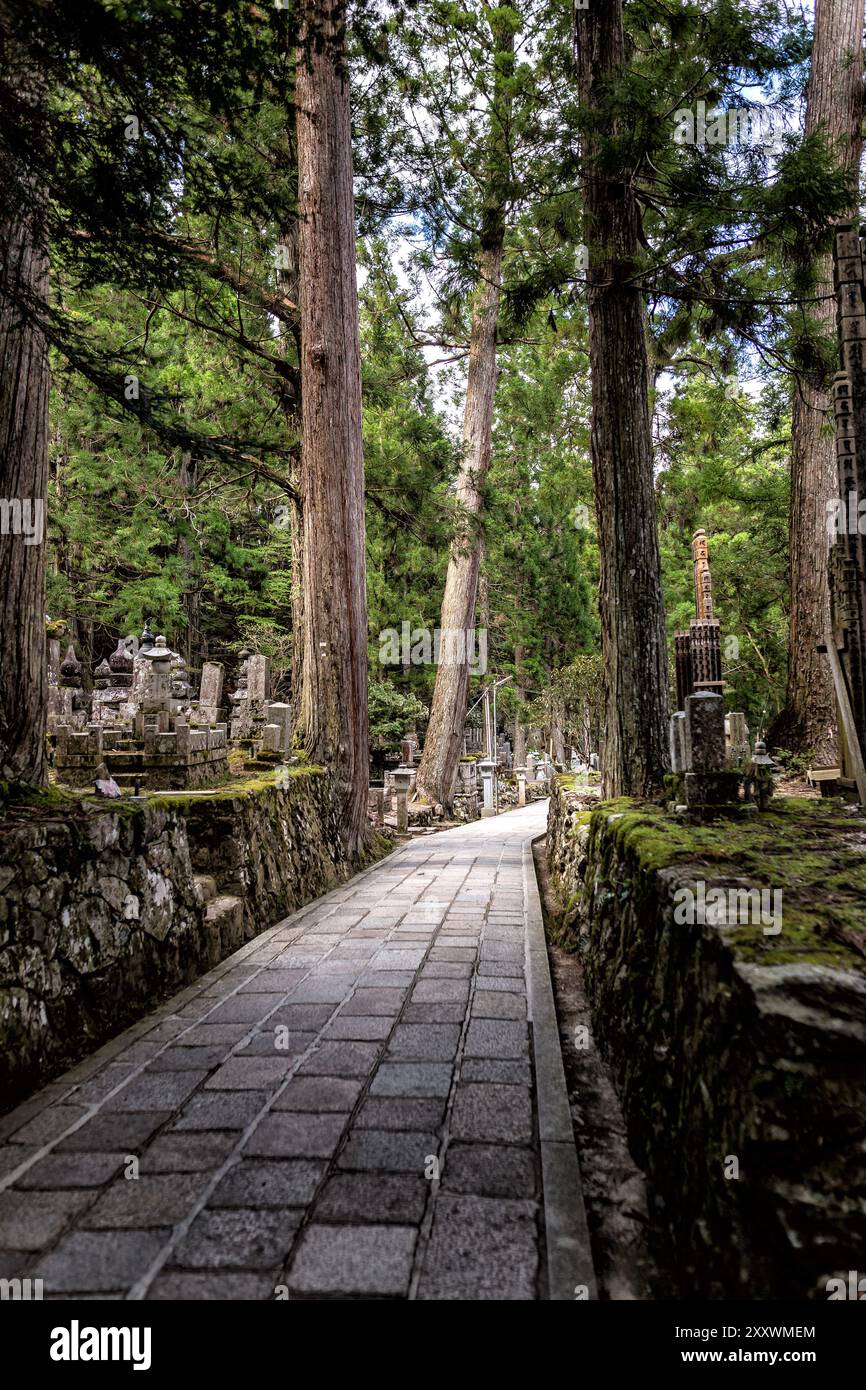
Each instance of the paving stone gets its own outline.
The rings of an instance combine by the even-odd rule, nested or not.
[[[519,975],[522,963],[522,956],[520,961],[514,960],[504,960],[482,959],[478,966],[478,973],[480,977],[507,978],[512,978]]]
[[[273,1110],[280,1111],[348,1112],[352,1109],[361,1091],[363,1083],[360,1079],[315,1075],[317,1076],[295,1076],[288,1083],[285,1089],[274,1101]]]
[[[405,994],[415,981],[415,970],[408,971],[384,970],[378,973],[368,969],[358,977],[357,983],[360,988],[400,988]]]
[[[430,1132],[353,1129],[338,1159],[338,1167],[342,1169],[381,1172],[411,1172],[423,1176],[431,1158],[438,1157],[439,1141],[436,1135]]]
[[[208,1091],[194,1095],[172,1127],[175,1131],[192,1130],[244,1130],[263,1107],[267,1099],[267,1092],[212,1092]]]
[[[270,1160],[246,1159],[232,1167],[222,1179],[209,1199],[209,1206],[216,1208],[249,1207],[306,1207],[311,1201],[326,1169],[326,1163],[295,1159],[278,1161]]]
[[[274,968],[261,971],[240,987],[238,994],[243,995],[250,993],[262,994],[267,993],[286,994],[299,983],[305,973],[304,968],[290,969],[284,969]]]
[[[372,1095],[387,1096],[426,1097],[447,1096],[451,1086],[452,1066],[446,1063],[391,1062],[382,1061],[374,1077],[370,1089]]]
[[[63,1293],[110,1292],[128,1289],[145,1273],[162,1248],[169,1233],[167,1227],[164,1231],[75,1232],[63,1238],[57,1248],[37,1263],[33,1270],[34,1276],[43,1278],[46,1293]]]
[[[345,975],[315,976],[308,978],[296,987],[289,996],[288,1002],[292,1005],[303,1003],[338,1003],[348,996],[355,982],[355,975]]]
[[[370,963],[369,970],[376,973],[383,971],[404,971],[417,968],[424,959],[426,952],[426,947],[405,947],[399,950],[389,949],[377,954]]]
[[[251,1024],[261,1021],[271,1010],[276,1002],[271,996],[263,994],[237,994],[216,1007],[208,1016],[208,1026],[224,1024],[229,1025],[244,1022]]]
[[[442,1189],[467,1194],[524,1199],[533,1199],[537,1194],[538,1183],[533,1151],[506,1145],[452,1142],[446,1152],[442,1183]]]
[[[181,1268],[198,1269],[238,1268],[243,1269],[277,1269],[287,1256],[302,1215],[302,1211],[289,1209],[271,1210],[256,1207],[234,1210],[205,1209],[195,1220],[172,1256],[173,1264]]]
[[[250,1155],[285,1158],[292,1157],[331,1157],[336,1148],[345,1126],[345,1116],[341,1114],[315,1115],[308,1112],[283,1112],[270,1114],[264,1117],[246,1144],[245,1152]]]
[[[465,962],[474,962],[476,954],[474,948],[451,947],[435,945],[430,950],[430,962],[446,962],[450,963]]]
[[[268,1026],[264,1032],[255,1034],[247,1044],[237,1049],[234,1055],[238,1057],[265,1057],[283,1059],[288,1071],[295,1060],[305,1052],[317,1036],[314,1032],[300,1033],[292,1030],[288,1032],[273,1030]]]
[[[84,1123],[79,1129],[61,1141],[57,1147],[59,1152],[121,1152],[134,1155],[159,1128],[171,1118],[171,1111],[155,1112],[122,1112],[100,1113]]]
[[[156,1176],[140,1176],[136,1179],[119,1178],[78,1221],[79,1228],[87,1229],[142,1229],[175,1225],[186,1217],[209,1179],[207,1173],[187,1174],[172,1173]]]
[[[205,1047],[187,1047],[173,1046],[153,1057],[148,1064],[148,1073],[164,1071],[208,1071],[219,1064],[227,1054],[225,1045]]]
[[[326,1029],[323,1036],[327,1039],[354,1040],[382,1040],[387,1037],[393,1025],[391,1019],[387,1016],[339,1015]]]
[[[163,1044],[155,1040],[139,1039],[123,1050],[118,1056],[121,1063],[138,1065],[143,1062],[153,1059],[159,1052]]]
[[[451,1130],[456,1138],[485,1141],[500,1141],[510,1143],[525,1143],[532,1141],[532,1117],[530,1093],[525,1087],[490,1084],[466,1084],[462,1080],[458,1086],[451,1121]]]
[[[466,1004],[442,1003],[408,1003],[401,1017],[401,1021],[405,1023],[462,1023],[466,1013]]]
[[[376,1043],[354,1042],[322,1042],[305,1060],[298,1069],[298,1074],[361,1076],[365,1075],[373,1068],[380,1052],[380,1045]]]
[[[487,1057],[501,1059],[521,1058],[528,1055],[528,1037],[526,1025],[520,1022],[480,1019],[470,1021],[467,1033],[464,1051],[467,1057]]]
[[[110,1063],[86,1081],[77,1086],[72,1096],[72,1100],[75,1104],[88,1108],[101,1101],[114,1089],[125,1081],[137,1067],[132,1061]],[[151,1045],[155,1048],[160,1045],[155,1043]]]
[[[449,1060],[456,1056],[460,1038],[460,1027],[453,1024],[427,1024],[399,1023],[388,1048],[388,1056],[392,1061],[399,1058],[414,1059]]]
[[[39,1147],[56,1139],[87,1113],[88,1105],[51,1105],[12,1133],[9,1142],[13,1145],[31,1145]]]
[[[359,988],[341,1011],[341,1016],[352,1015],[360,1016],[386,1015],[396,1018],[408,992],[405,988]]]
[[[265,1301],[270,1299],[274,1292],[274,1280],[266,1274],[209,1272],[205,1273],[175,1272],[159,1276],[152,1285],[147,1295],[147,1300],[192,1301]]]
[[[241,1041],[251,1029],[251,1023],[204,1023],[196,1026],[177,1039],[177,1045],[188,1048],[209,1047],[219,1046],[224,1049],[232,1046]]]
[[[469,980],[473,972],[473,967],[471,963],[440,961],[440,960],[426,962],[420,973],[419,983],[434,979],[450,979]]]
[[[92,1191],[40,1191],[38,1198],[25,1199],[20,1191],[8,1190],[0,1194],[0,1246],[18,1250],[38,1250],[55,1240],[92,1199]]]
[[[412,992],[411,999],[412,1003],[420,1003],[451,1002],[459,1004],[464,1004],[468,998],[469,990],[469,980],[438,979],[421,977]]]
[[[529,1060],[503,1060],[479,1058],[464,1058],[461,1067],[461,1080],[465,1082],[487,1082],[528,1087],[532,1081]]]
[[[237,1134],[226,1131],[197,1131],[186,1133],[171,1131],[156,1138],[143,1152],[140,1159],[139,1170],[141,1174],[156,1173],[184,1173],[218,1168],[229,1154],[236,1143]]]
[[[473,999],[471,1013],[473,1017],[513,1019],[522,1020],[526,1018],[526,1003],[522,995],[504,992],[482,991],[476,993]]]
[[[269,1018],[264,1026],[268,1031],[280,1026],[288,1027],[290,1035],[317,1032],[327,1023],[334,1013],[334,1006],[326,1004],[290,1004],[280,1006]]]
[[[205,1089],[246,1091],[251,1090],[267,1091],[276,1089],[286,1077],[293,1064],[291,1055],[274,1054],[272,1050],[272,1055],[264,1057],[256,1056],[235,1056],[230,1058],[210,1076],[205,1085]]]
[[[524,977],[483,975],[476,978],[476,991],[500,991],[511,992],[520,994],[525,991],[525,982]]]
[[[535,1206],[530,1202],[481,1197],[453,1195],[440,1191],[436,1203],[432,1231],[417,1295],[422,1300],[472,1301],[479,1300],[511,1301],[536,1299],[537,1295],[538,1241]]]
[[[318,1294],[332,1293],[405,1296],[408,1292],[416,1235],[414,1227],[379,1225],[353,1226],[333,1226],[313,1224],[304,1232],[289,1274],[289,1288],[301,1293]]]
[[[205,1078],[208,1073],[204,1070],[182,1070],[176,1071],[145,1073],[135,1078],[114,1095],[102,1102],[102,1113],[113,1112],[127,1112],[170,1111],[178,1108]]]
[[[15,1184],[15,1189],[32,1190],[46,1190],[84,1188],[98,1188],[111,1179],[125,1162],[126,1155],[118,1153],[56,1153],[52,1152],[31,1167]]]
[[[369,1096],[362,1105],[354,1122],[355,1129],[406,1130],[436,1130],[444,1123],[446,1103],[445,1097],[399,1097]]]
[[[329,1179],[316,1205],[316,1221],[417,1224],[422,1220],[431,1185],[422,1177],[399,1173],[346,1172],[336,1174]]]

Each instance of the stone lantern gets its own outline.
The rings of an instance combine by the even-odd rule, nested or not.
[[[406,834],[408,827],[408,814],[407,799],[412,778],[412,772],[410,768],[398,767],[392,774],[393,782],[397,799],[397,832]]]

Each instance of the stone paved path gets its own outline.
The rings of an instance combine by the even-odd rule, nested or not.
[[[42,1277],[45,1297],[267,1299],[342,1296],[454,1299],[573,1298],[575,1283],[592,1279],[529,843],[544,830],[546,802],[412,842],[378,865],[268,931],[0,1122],[0,1277]]]

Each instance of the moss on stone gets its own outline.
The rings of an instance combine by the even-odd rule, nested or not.
[[[252,777],[241,778],[215,787],[179,793],[162,792],[144,793],[148,805],[159,809],[188,811],[193,806],[206,802],[230,802],[239,798],[257,796],[273,790],[286,790],[286,782],[323,777],[325,773],[322,767],[310,763],[297,766],[280,765],[271,771],[259,773]],[[276,784],[278,770],[280,774],[280,785]]]
[[[683,868],[683,881],[702,879],[710,886],[742,886],[782,891],[782,930],[779,934],[766,935],[760,922],[723,930],[741,960],[767,965],[818,964],[866,971],[866,820],[830,802],[780,797],[769,812],[746,819],[722,819],[702,825],[686,824],[654,805],[622,799],[601,804],[592,814],[590,858],[597,858],[598,837],[613,835],[619,863],[625,866],[628,891],[639,894],[653,891],[651,876],[663,869]]]

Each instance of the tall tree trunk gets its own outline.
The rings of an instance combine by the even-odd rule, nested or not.
[[[773,741],[794,751],[810,754],[818,765],[832,765],[837,758],[835,698],[829,664],[816,648],[824,642],[829,624],[827,503],[838,491],[832,404],[828,380],[817,377],[802,379],[794,388],[792,410],[790,545],[791,608],[786,706],[769,731]],[[817,0],[810,76],[807,90],[805,130],[808,135],[822,129],[842,166],[856,177],[862,153],[864,0]],[[814,316],[822,333],[835,342],[835,301],[832,260],[828,253],[816,266],[816,303]]]
[[[626,174],[619,179],[610,153],[619,133],[617,117],[592,127],[592,113],[604,110],[603,93],[627,75],[622,0],[610,0],[574,12],[581,103],[589,121],[582,140],[585,213],[589,259],[587,278],[592,396],[591,446],[600,554],[600,610],[606,683],[606,708],[602,794],[650,796],[660,788],[668,763],[668,677],[648,391],[649,379],[644,305],[638,283],[639,209]]]
[[[5,533],[0,536],[0,778],[42,785],[48,777],[45,741],[47,685],[46,638],[44,616],[45,515],[48,473],[48,408],[49,374],[46,341],[39,322],[48,297],[48,261],[44,220],[44,193],[25,172],[24,159],[28,144],[39,140],[44,98],[41,80],[13,31],[12,7],[0,1],[0,25],[6,81],[19,108],[20,148],[5,155],[0,211],[0,501],[4,506]]]
[[[525,698],[524,677],[524,665],[525,649],[523,643],[516,643],[514,653],[515,675],[515,691],[518,703],[515,715],[514,728],[513,761],[514,766],[525,766],[527,749],[526,740],[526,734],[522,721],[523,712],[522,707]]]
[[[360,345],[356,275],[352,156],[348,81],[345,63],[345,4],[339,0],[327,7],[305,0],[301,7],[301,32],[296,89],[299,184],[302,423],[301,478],[304,509],[303,546],[304,607],[303,670],[297,733],[309,756],[332,769],[340,787],[343,834],[350,853],[364,844],[369,773],[367,682],[367,622],[365,576],[364,476],[361,419]]]
[[[468,375],[463,421],[462,454],[456,489],[458,510],[457,532],[452,543],[441,610],[441,649],[424,748],[417,774],[417,792],[431,802],[451,806],[468,704],[469,672],[468,654],[472,651],[481,549],[478,525],[483,505],[483,488],[490,466],[493,410],[496,379],[496,330],[501,289],[502,239],[483,249],[480,259],[480,284],[473,300]]]
[[[497,372],[496,339],[501,292],[508,154],[505,146],[509,106],[506,78],[511,72],[514,53],[514,31],[508,20],[503,27],[492,12],[491,27],[494,43],[494,91],[487,136],[486,171],[478,269],[479,278],[472,304],[469,360],[462,432],[462,454],[457,483],[458,522],[450,553],[440,619],[442,638],[428,728],[416,780],[418,794],[435,804],[452,805],[468,702],[469,674],[483,538],[480,527],[485,483],[491,460],[493,411]]]
[[[178,537],[178,553],[182,569],[182,605],[186,621],[183,643],[183,653],[189,669],[199,670],[202,658],[200,612],[201,608],[200,567],[191,523],[188,519]],[[197,478],[197,463],[190,452],[184,450],[181,455],[179,482],[183,496],[189,501],[195,493]]]
[[[293,725],[300,717],[300,699],[302,687],[304,634],[304,592],[303,577],[304,555],[302,485],[300,450],[293,449],[289,463],[289,482],[292,488],[289,506],[291,533],[291,588],[292,656],[290,698]],[[292,302],[299,303],[299,227],[296,219],[281,230],[279,241],[283,254],[281,290]],[[280,401],[287,435],[296,436],[301,434],[300,402],[291,381],[286,377],[280,384]],[[300,327],[283,323],[280,328],[282,352],[287,361],[300,361],[301,347]],[[296,162],[297,154],[294,124],[288,134],[288,145],[291,159]]]

